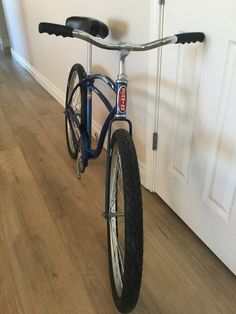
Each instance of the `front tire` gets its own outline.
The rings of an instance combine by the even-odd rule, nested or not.
[[[115,304],[118,310],[123,313],[127,313],[133,310],[136,305],[139,295],[141,283],[143,258],[143,224],[142,205],[141,188],[138,164],[135,148],[130,134],[126,130],[120,129],[114,132],[111,143],[111,156],[110,171],[109,194],[109,207],[107,215],[107,225],[108,247],[110,278],[113,296]]]

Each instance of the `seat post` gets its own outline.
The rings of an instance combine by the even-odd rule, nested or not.
[[[89,43],[87,45],[87,75],[92,75],[92,45],[93,44]]]

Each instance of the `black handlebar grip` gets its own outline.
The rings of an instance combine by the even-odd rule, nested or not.
[[[39,26],[39,33],[47,33],[50,35],[54,34],[54,35],[58,36],[69,37],[73,37],[73,29],[69,27],[62,25],[50,23],[40,23]]]
[[[188,43],[203,42],[205,38],[205,37],[204,33],[200,32],[194,32],[192,33],[184,33],[176,34],[177,40],[176,44],[180,43],[183,44]]]

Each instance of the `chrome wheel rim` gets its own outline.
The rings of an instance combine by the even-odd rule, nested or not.
[[[125,250],[125,226],[124,222],[125,216],[124,204],[123,183],[122,167],[121,163],[121,159],[117,144],[115,144],[113,150],[111,165],[110,186],[110,194],[109,211],[108,216],[110,237],[111,257],[112,266],[114,282],[116,290],[118,296],[121,297],[122,292],[123,288],[124,268]]]

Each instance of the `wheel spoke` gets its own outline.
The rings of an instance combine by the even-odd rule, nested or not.
[[[121,160],[120,155],[118,155],[117,162],[117,173],[118,171],[117,180],[117,186],[118,192],[121,198],[121,204],[124,204],[123,187],[123,178],[122,171]]]
[[[110,229],[110,238],[111,248],[112,264],[116,289],[118,294],[120,295],[122,291],[123,287],[124,263],[125,255],[124,250],[120,240],[124,238],[123,231],[124,233],[124,227],[120,228],[120,223],[124,221],[125,217],[124,206],[123,183],[122,169],[121,164],[121,160],[120,155],[118,150],[116,150],[113,156],[111,164],[111,170],[110,193],[109,215],[108,217]]]
[[[122,170],[121,159],[120,155],[118,155],[117,162],[117,167],[119,175],[119,177],[121,181],[121,182],[123,186],[123,179]]]
[[[117,186],[119,195],[121,196],[122,202],[124,205],[124,199],[123,192],[120,186],[119,182],[117,182]]]
[[[118,239],[117,232],[114,228],[112,221],[110,219],[110,224],[113,236],[112,237],[114,242],[115,248],[114,252],[117,252],[113,254],[119,253],[118,254],[118,255],[120,263],[119,263],[121,267],[122,275],[124,272],[124,250],[122,248],[120,243]],[[113,217],[112,219],[114,219]]]

